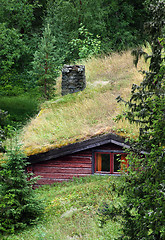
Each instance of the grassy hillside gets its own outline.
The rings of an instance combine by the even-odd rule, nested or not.
[[[121,228],[121,217],[118,215],[116,223],[107,213],[111,211],[113,204],[116,208],[120,204],[122,204],[122,199],[118,197],[117,193],[114,190],[115,186],[122,184],[122,178],[111,176],[112,177],[94,175],[93,176],[76,179],[69,182],[57,183],[53,186],[44,186],[39,189],[35,190],[39,199],[43,199],[45,206],[45,212],[42,220],[35,225],[17,233],[12,235],[0,236],[0,239],[17,240],[72,240],[76,240],[80,239],[87,240],[112,240],[120,234]]]
[[[116,115],[122,112],[124,108],[124,106],[116,102],[116,97],[120,95],[127,99],[130,94],[130,90],[133,83],[140,83],[142,79],[142,74],[138,71],[141,67],[147,69],[143,60],[136,69],[133,64],[133,58],[131,55],[130,50],[121,54],[115,54],[99,58],[92,58],[83,63],[86,67],[86,76],[87,86],[84,91],[70,95],[62,96],[60,95],[61,89],[61,76],[57,82],[56,98],[48,102],[45,102],[41,107],[40,113],[27,124],[20,137],[25,150],[28,155],[46,151],[55,147],[59,147],[82,140],[104,133],[113,132],[127,136],[131,134],[132,136],[136,135],[136,127],[132,126],[126,122],[115,123],[114,119]]]
[[[8,123],[13,126],[13,127],[18,129],[20,127],[24,124],[24,126],[30,117],[31,116],[35,116],[38,111],[39,101],[35,93],[35,95],[31,93],[27,93],[22,95],[16,96],[1,96],[0,99],[0,109],[2,109],[8,112]]]

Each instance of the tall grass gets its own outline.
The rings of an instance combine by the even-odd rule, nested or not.
[[[122,178],[113,176],[98,176],[95,175],[78,179],[73,179],[73,181],[58,183],[53,186],[44,186],[37,190],[35,190],[39,198],[44,200],[45,204],[45,212],[42,220],[36,225],[12,235],[7,236],[3,239],[14,240],[40,240],[44,239],[49,240],[67,240],[71,239],[98,240],[103,240],[107,239],[112,240],[120,234],[121,224],[121,217],[118,218],[117,222],[113,221],[110,216],[106,216],[104,210],[111,207],[114,204],[116,208],[123,201],[112,188],[112,187],[122,184]]]
[[[27,154],[32,154],[45,151],[55,147],[60,147],[69,143],[73,143],[80,140],[86,139],[99,134],[111,132],[116,132],[126,136],[130,134],[136,134],[137,127],[131,125],[127,122],[116,123],[114,119],[116,115],[122,113],[125,105],[117,104],[116,97],[120,95],[127,99],[130,94],[132,84],[135,83],[139,84],[144,76],[133,66],[133,59],[129,51],[122,54],[113,54],[113,55],[100,58],[93,58],[83,63],[86,67],[86,72],[87,88],[82,92],[67,95],[62,97],[60,94],[60,90],[61,78],[58,79],[57,84],[57,97],[49,102],[45,102],[41,107],[42,108],[37,117],[32,119],[31,121],[24,129],[21,136],[21,141],[23,142],[25,150]],[[140,67],[139,68],[145,64],[142,60]]]
[[[15,96],[9,97],[5,96],[0,98],[0,109],[2,109],[8,112],[9,116],[9,124],[15,127],[17,127],[21,126],[26,123],[27,123],[27,120],[34,116],[38,111],[39,109],[39,103],[38,98],[33,95],[32,97],[30,94],[26,94],[26,95]]]

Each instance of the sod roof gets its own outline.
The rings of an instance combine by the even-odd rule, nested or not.
[[[53,149],[60,148],[74,143],[81,142],[99,135],[111,133],[121,136],[135,138],[137,135],[137,126],[130,125],[127,121],[116,122],[114,118],[125,110],[125,105],[117,103],[116,98],[119,94],[125,99],[129,99],[132,84],[139,84],[142,80],[143,76],[139,71],[141,68],[146,69],[146,65],[144,61],[141,60],[138,69],[133,66],[133,56],[132,58],[130,51],[128,51],[121,54],[113,54],[109,56],[104,56],[97,58],[92,58],[80,63],[85,65],[86,69],[86,78],[87,86],[84,91],[64,96],[61,96],[61,75],[57,81],[56,97],[50,101],[45,102],[41,105],[41,109],[37,116],[30,120],[30,121],[23,129],[19,137],[20,141],[23,145],[23,149],[28,156],[40,153],[44,153]]]

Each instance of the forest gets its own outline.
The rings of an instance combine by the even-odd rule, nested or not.
[[[164,205],[164,193],[165,127],[165,60],[164,52],[165,48],[165,0],[96,0],[0,0],[0,153],[8,153],[8,161],[0,171],[0,235],[2,232],[2,239],[12,239],[9,234],[14,234],[17,230],[25,228],[33,223],[35,218],[42,215],[49,207],[45,207],[41,200],[36,200],[37,196],[32,189],[33,180],[27,181],[28,175],[24,174],[24,169],[28,164],[23,160],[26,158],[17,145],[15,150],[9,149],[4,143],[4,139],[12,137],[13,133],[20,133],[30,118],[36,115],[39,111],[41,104],[50,103],[56,98],[57,80],[64,64],[74,64],[95,57],[108,57],[114,54],[122,54],[126,51],[130,51],[134,57],[134,63],[136,67],[143,56],[148,63],[148,70],[142,68],[143,79],[141,83],[132,85],[130,98],[117,97],[116,102],[122,103],[127,107],[123,113],[116,116],[116,121],[127,121],[131,124],[137,124],[139,130],[137,140],[132,142],[128,157],[130,164],[128,172],[122,179],[122,185],[119,179],[119,187],[115,182],[108,192],[110,198],[117,198],[122,201],[116,205],[109,202],[107,206],[101,206],[101,224],[106,225],[110,218],[113,222],[119,221],[122,225],[121,229],[114,239],[129,239],[133,240],[142,239],[164,239],[165,234],[164,221],[165,210]],[[110,239],[105,233],[108,230],[104,229],[104,237],[98,239]],[[93,208],[92,213],[95,219],[95,206],[91,204]],[[76,239],[87,239],[80,234]],[[141,156],[141,152],[147,152],[147,156]],[[150,54],[147,53],[146,48],[150,48]],[[87,207],[91,200],[88,198]],[[99,232],[95,237],[101,236]],[[64,101],[70,101],[69,97]],[[71,208],[76,206],[69,204]],[[57,214],[61,211],[57,208]],[[38,239],[44,239],[38,235]],[[49,239],[60,239],[50,237]],[[58,191],[60,186],[56,186]],[[19,237],[14,239],[24,239]],[[73,198],[75,193],[73,189]]]
[[[149,17],[149,13],[146,8],[143,0],[139,0],[135,2],[128,0],[124,1],[120,0],[116,1],[111,0],[85,1],[78,0],[68,1],[39,0],[35,1],[25,0],[18,1],[8,0],[1,0],[0,7],[0,66],[1,70],[0,77],[0,109],[8,111],[11,125],[17,128],[29,118],[27,117],[35,114],[38,104],[38,100],[45,99],[50,99],[53,95],[57,77],[62,68],[63,64],[73,63],[79,59],[82,59],[95,54],[110,54],[115,51],[119,52],[136,46],[143,43],[147,36],[144,30],[144,23]]]
[[[0,17],[0,54],[1,58],[0,62],[1,70],[0,92],[1,96],[16,96],[33,90],[42,83],[42,75],[46,74],[55,79],[62,65],[70,62],[74,62],[76,59],[88,57],[86,55],[97,53],[104,53],[109,54],[114,51],[121,51],[135,46],[142,43],[145,39],[145,35],[143,29],[143,24],[149,17],[144,5],[144,1],[140,0],[135,2],[127,0],[125,1],[102,0],[94,1],[93,0],[87,1],[75,0],[71,1],[49,0],[45,1],[41,0],[37,1],[23,0],[19,1],[5,0],[1,0]],[[46,61],[49,66],[47,74],[45,67]],[[82,50],[81,45],[84,45]]]

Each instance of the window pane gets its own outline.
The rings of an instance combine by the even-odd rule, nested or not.
[[[118,172],[119,169],[120,171],[120,165],[121,161],[120,163],[121,159],[121,155],[117,154],[114,154],[114,172]]]
[[[95,162],[96,166],[96,171],[101,171],[110,172],[110,154],[108,154],[96,153],[96,164]]]
[[[102,162],[102,158],[100,153],[97,153],[96,156],[96,171],[101,171]]]
[[[108,154],[102,154],[102,171],[105,171],[110,172],[110,155]]]

